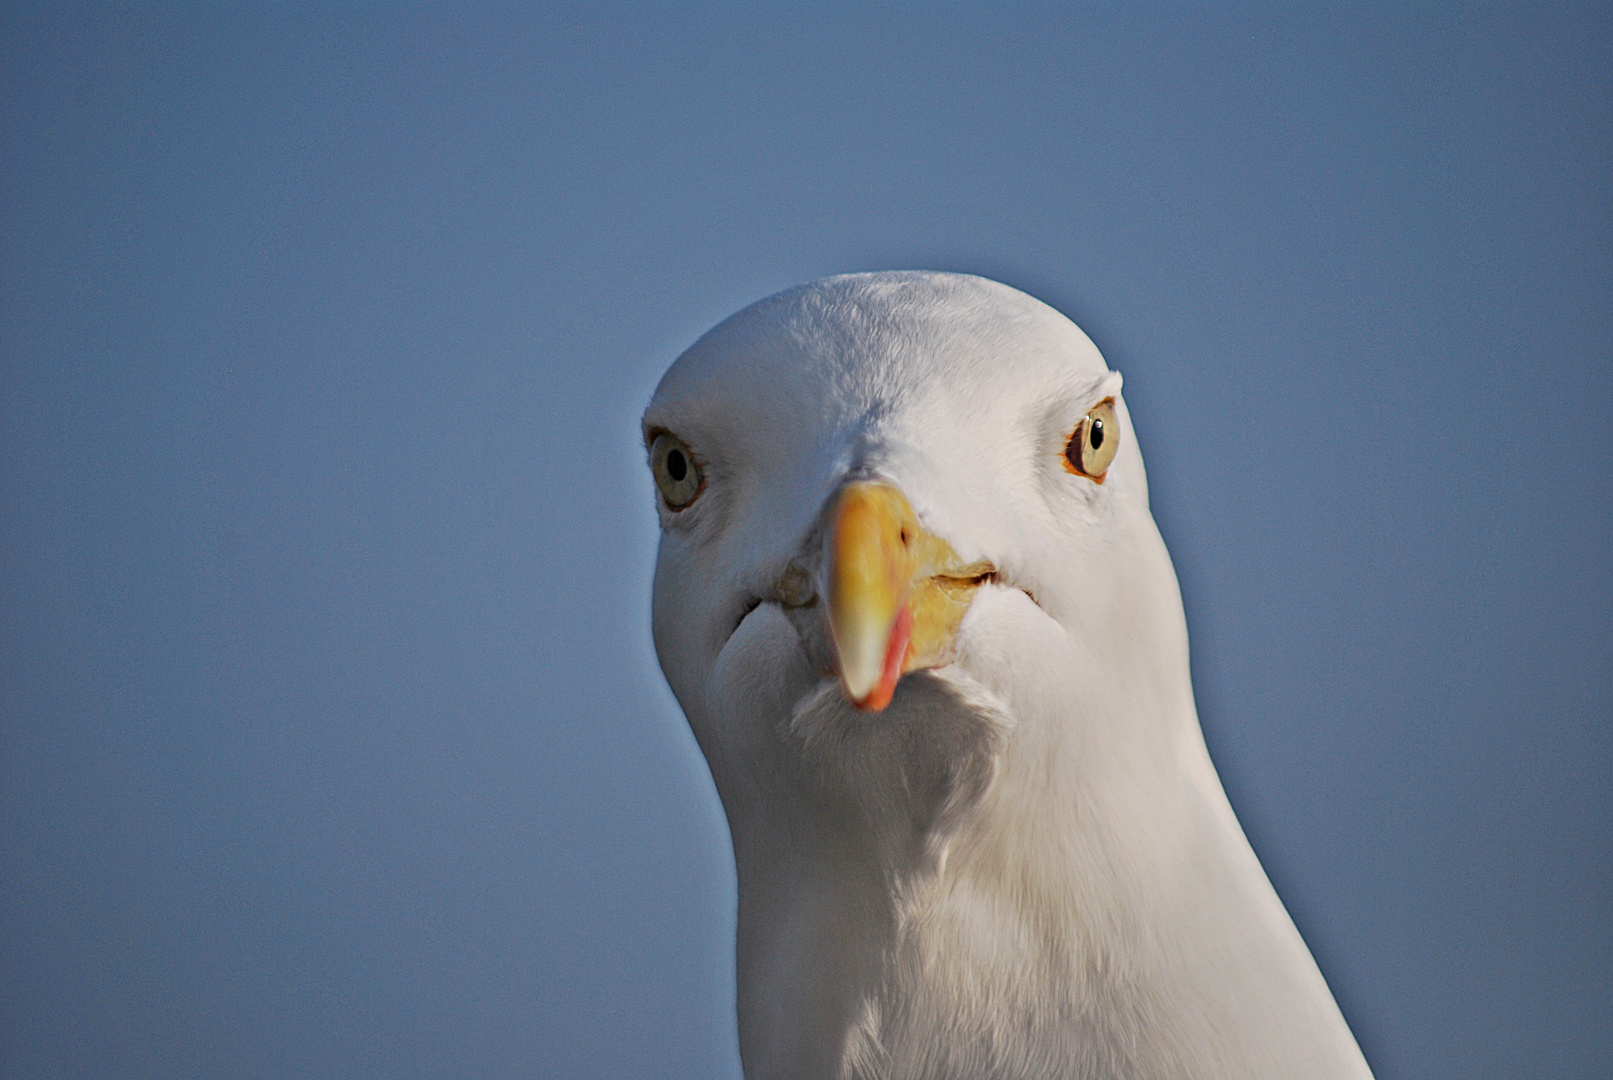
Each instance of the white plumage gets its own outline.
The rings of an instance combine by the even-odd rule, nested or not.
[[[1115,374],[1082,332],[1050,307],[998,283],[951,274],[889,273],[831,278],[760,301],[711,330],[667,371],[643,419],[663,491],[653,630],[663,669],[707,757],[730,823],[739,877],[738,1002],[741,1047],[747,1078],[1143,1077],[1314,1078],[1371,1076],[1316,966],[1244,838],[1205,749],[1193,702],[1184,616],[1173,568],[1150,513],[1143,464]],[[855,655],[883,656],[846,629],[849,494],[894,491],[902,546],[933,536],[941,553],[897,583],[898,617],[869,616],[900,662],[907,620],[918,627],[888,708],[866,698]],[[1072,434],[1109,399],[1112,464],[1096,479],[1067,464]],[[935,630],[942,651],[923,659],[924,588],[967,604],[963,619]]]

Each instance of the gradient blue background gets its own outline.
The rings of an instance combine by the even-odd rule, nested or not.
[[[1235,806],[1381,1078],[1606,1077],[1613,1055],[1613,18],[1609,6],[1300,13],[1269,8],[793,8],[287,9],[4,8],[0,131],[0,706],[0,1071],[7,1077],[735,1077],[732,860],[710,778],[655,665],[646,625],[655,523],[636,419],[663,368],[708,325],[755,298],[833,271],[917,267],[978,271],[1028,290],[1077,318],[1121,371],[1187,604],[1203,725]]]

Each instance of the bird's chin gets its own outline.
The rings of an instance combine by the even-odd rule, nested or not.
[[[852,702],[833,667],[825,636],[816,620],[799,633],[799,652],[816,677],[800,691],[789,711],[789,730],[810,742],[829,730],[923,723],[925,714],[940,701],[980,717],[989,727],[1002,732],[1014,726],[1008,706],[972,670],[979,658],[983,644],[990,653],[1030,628],[1032,638],[1063,637],[1063,629],[1027,589],[995,581],[981,588],[943,662],[908,671],[900,678],[888,706],[878,711],[865,711]],[[780,612],[800,631],[803,620],[793,611]]]
[[[981,695],[968,687],[980,686],[971,670],[971,661],[983,643],[991,653],[1004,642],[1034,628],[1032,639],[1051,632],[1062,638],[1063,630],[1028,589],[998,580],[980,588],[943,663],[906,672],[897,684],[889,705],[878,713],[857,713],[834,669],[832,646],[819,607],[787,608],[772,600],[748,603],[720,651],[714,670],[713,700],[749,700],[753,706],[767,701],[771,715],[788,718],[791,726],[813,715],[845,712],[848,723],[856,713],[871,722],[881,716],[892,720],[933,695],[924,686],[935,681],[963,689],[961,695],[972,700]]]
[[[839,724],[874,724],[906,721],[915,710],[921,710],[933,702],[938,687],[948,688],[940,692],[952,697],[976,698],[986,691],[975,692],[980,683],[955,662],[912,671],[902,677],[889,704],[879,711],[863,710],[850,701],[839,678],[832,674],[822,677],[796,700],[790,712],[790,729],[799,733],[819,729],[827,720]]]
[[[928,868],[944,851],[953,829],[987,791],[995,775],[1000,748],[1016,724],[1005,702],[954,664],[905,675],[887,708],[877,713],[857,709],[847,698],[838,679],[822,679],[798,699],[782,732],[819,806],[852,811],[850,820],[830,814],[828,821],[859,820],[882,857],[902,863],[890,868],[904,875]]]

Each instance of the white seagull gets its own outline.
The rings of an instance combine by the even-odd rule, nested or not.
[[[1000,283],[954,274],[905,272],[836,276],[759,301],[707,332],[665,374],[642,420],[661,516],[652,629],[662,668],[706,756],[729,821],[738,874],[737,994],[741,1054],[747,1078],[1368,1078],[1371,1074],[1315,963],[1248,844],[1209,759],[1194,706],[1184,614],[1174,570],[1150,512],[1145,472],[1116,373],[1078,327],[1048,306]]]

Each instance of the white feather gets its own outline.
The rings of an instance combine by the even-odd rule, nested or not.
[[[1043,304],[997,283],[959,275],[896,273],[832,278],[761,301],[709,332],[668,370],[645,416],[646,430],[670,429],[688,444],[706,472],[705,493],[681,514],[663,506],[653,625],[663,668],[710,763],[731,827],[739,877],[738,988],[741,1049],[748,1078],[1115,1077],[1367,1077],[1371,1075],[1314,963],[1242,834],[1204,747],[1191,692],[1186,631],[1175,575],[1149,511],[1145,472],[1115,374],[1075,325]],[[824,502],[850,477],[881,477],[902,487],[924,523],[967,560],[990,559],[1000,574],[975,596],[949,666],[904,677],[885,712],[858,713],[831,680],[818,609],[777,603],[775,584],[789,566],[814,560]],[[1088,408],[1115,396],[1123,441],[1103,486],[1061,468],[1062,445]]]

